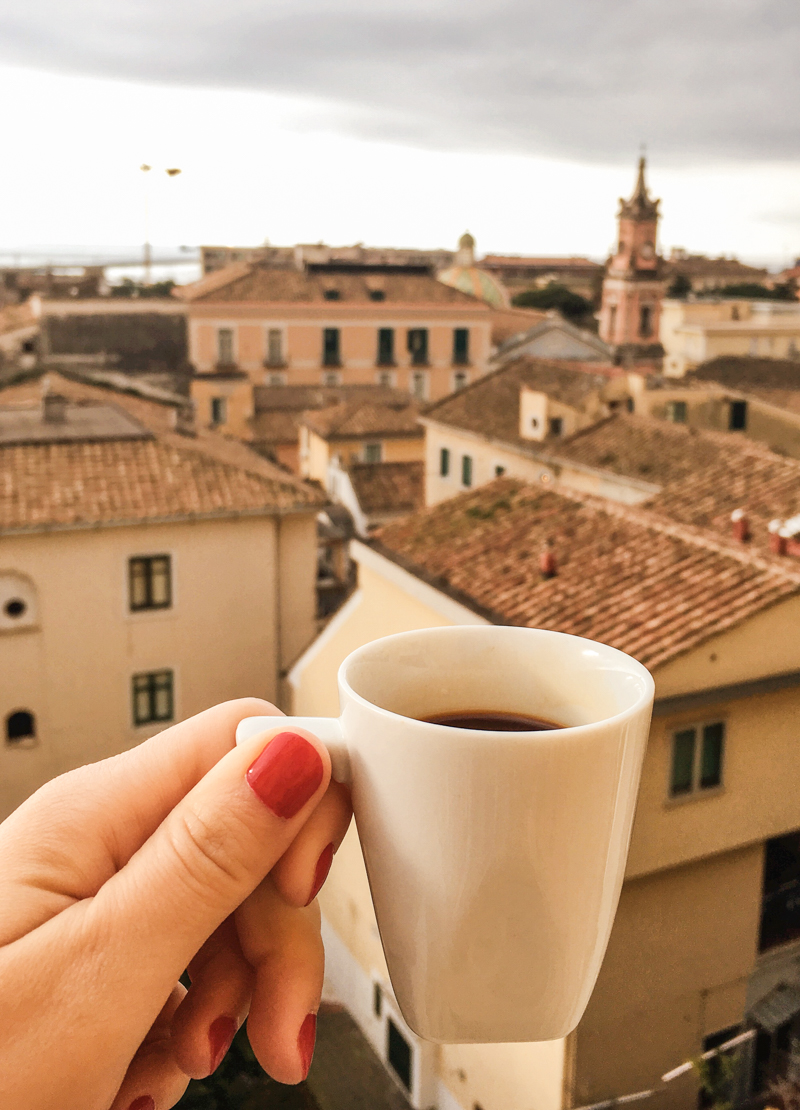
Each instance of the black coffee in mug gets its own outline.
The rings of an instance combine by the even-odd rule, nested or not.
[[[432,715],[422,718],[425,722],[459,728],[490,731],[549,731],[567,727],[561,724],[544,718],[507,712],[466,710]]]

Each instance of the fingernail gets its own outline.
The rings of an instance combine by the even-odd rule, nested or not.
[[[333,861],[334,847],[332,842],[325,847],[318,860],[315,871],[311,893],[306,905],[310,904],[318,894],[326,879]]]
[[[149,1096],[141,1096],[134,1100],[130,1105],[129,1110],[155,1110],[155,1102],[153,1098]]]
[[[209,1035],[211,1066],[211,1074],[217,1069],[229,1049],[237,1030],[237,1023],[233,1018],[226,1016],[221,1016],[212,1023],[209,1029]]]
[[[310,1068],[314,1053],[316,1034],[316,1025],[317,1019],[316,1014],[309,1013],[304,1020],[299,1031],[298,1042],[298,1047],[303,1068],[303,1080],[307,1077]]]
[[[303,736],[285,731],[275,736],[249,768],[246,774],[247,781],[261,801],[278,816],[285,819],[293,817],[308,801],[318,789],[323,777],[323,763],[317,751]]]

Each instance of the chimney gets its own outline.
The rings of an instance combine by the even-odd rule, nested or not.
[[[738,508],[731,513],[731,518],[733,538],[741,543],[747,542],[750,538],[749,522],[744,509]]]
[[[539,566],[541,577],[546,580],[555,577],[558,573],[556,560],[552,550],[552,540],[548,539],[545,543],[539,558]]]
[[[768,526],[770,549],[775,555],[787,555],[787,537],[782,535],[783,527],[783,521],[779,519],[775,519],[770,522]]]
[[[47,391],[42,398],[42,419],[45,424],[65,424],[67,421],[67,410],[68,400],[65,396]]]

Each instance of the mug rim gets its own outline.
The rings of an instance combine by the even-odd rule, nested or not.
[[[502,736],[504,740],[542,738],[553,734],[574,736],[601,724],[620,723],[636,715],[654,701],[655,685],[652,674],[645,666],[629,654],[602,642],[554,630],[524,626],[475,624],[477,625],[448,625],[404,631],[377,638],[355,649],[341,663],[337,673],[338,686],[355,702],[393,720],[405,721],[442,730],[463,738],[465,731],[475,736]],[[378,644],[429,634],[461,635],[484,634],[490,631],[501,633],[505,631],[536,634],[541,637],[566,639],[585,645],[584,651],[608,653],[626,664],[627,671],[643,680],[644,688],[634,703],[616,714],[580,725],[562,726],[555,730],[524,730],[502,731],[487,729],[468,729],[409,717],[385,708],[359,694],[346,678],[346,670]]]

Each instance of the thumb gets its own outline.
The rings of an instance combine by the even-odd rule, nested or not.
[[[307,731],[275,728],[228,752],[177,804],[146,842],[95,896],[91,910],[105,936],[116,935],[129,967],[132,962],[158,986],[173,985],[207,938],[255,889],[286,850],[323,795],[330,779],[330,758],[323,744]]]

